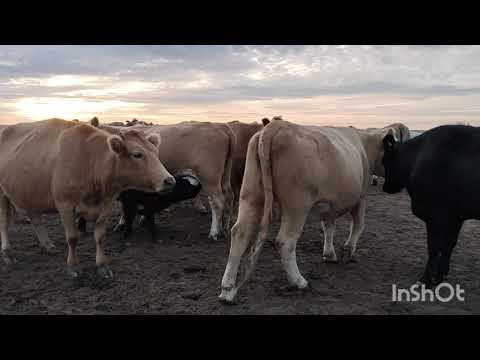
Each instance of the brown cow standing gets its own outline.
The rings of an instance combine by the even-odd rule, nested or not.
[[[103,250],[106,232],[106,217],[110,214],[112,206],[121,191],[128,189],[135,189],[148,192],[154,192],[171,189],[175,183],[174,178],[165,168],[158,158],[159,136],[146,137],[143,133],[133,130],[128,130],[116,136],[86,124],[58,119],[50,119],[31,123],[25,123],[9,126],[3,129],[0,135],[0,217],[1,251],[3,259],[7,262],[13,261],[9,256],[10,245],[7,231],[13,208],[25,211],[34,226],[40,225],[40,214],[58,211],[63,223],[69,248],[67,261],[68,271],[71,276],[78,276],[78,260],[76,250],[78,234],[74,221],[76,213],[88,220],[95,220],[96,262],[98,273],[105,277],[111,277],[112,273],[107,264],[107,260]],[[51,249],[52,245],[45,231],[40,231],[36,228],[41,245]]]
[[[171,125],[159,125],[147,126],[137,125],[133,127],[149,135],[154,134],[161,135],[163,140],[159,148],[159,155],[160,159],[167,169],[173,173],[187,168],[192,170],[198,177],[202,185],[202,192],[208,196],[212,212],[212,221],[209,237],[215,240],[221,236],[228,235],[230,228],[230,221],[233,199],[230,178],[232,166],[232,156],[235,146],[235,136],[227,124],[189,121]],[[103,129],[112,133],[118,132],[122,128],[105,125],[98,125]]]

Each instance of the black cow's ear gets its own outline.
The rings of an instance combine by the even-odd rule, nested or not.
[[[395,140],[393,135],[391,134],[389,134],[385,136],[383,140],[384,149],[387,153],[388,152],[392,150],[395,143]]]

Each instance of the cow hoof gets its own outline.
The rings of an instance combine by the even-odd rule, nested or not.
[[[5,264],[8,265],[12,265],[16,263],[17,263],[17,259],[15,257],[8,255],[2,255],[2,259]]]
[[[234,288],[229,289],[223,288],[222,289],[221,293],[219,296],[219,300],[221,303],[228,304],[233,304],[234,300],[235,297],[238,289]]]
[[[208,211],[206,207],[195,207],[195,209],[199,214],[203,215],[207,215],[208,213]]]
[[[70,266],[68,267],[67,268],[67,273],[70,278],[75,279],[80,277],[81,275],[81,269],[77,266]]]
[[[163,244],[163,240],[162,239],[152,238],[151,241],[151,243],[156,245],[157,244]]]
[[[101,277],[105,279],[109,279],[113,278],[113,273],[110,268],[106,265],[101,265],[97,267],[97,274]]]
[[[330,253],[328,254],[324,254],[323,256],[323,260],[328,263],[337,263],[338,261],[337,257],[335,253]]]
[[[42,252],[44,252],[46,254],[51,255],[55,254],[56,247],[53,243],[49,243],[41,248]]]
[[[296,284],[297,288],[301,290],[308,289],[309,289],[309,284],[307,280],[305,278],[301,277],[297,280]]]
[[[218,241],[219,237],[219,235],[217,234],[214,235],[210,234],[208,238],[214,241]]]
[[[120,232],[124,230],[125,226],[124,224],[118,224],[114,227],[113,232]]]
[[[356,263],[357,261],[355,254],[350,252],[351,251],[345,251],[343,257],[343,262],[346,263]]]

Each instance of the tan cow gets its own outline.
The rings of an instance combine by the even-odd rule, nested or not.
[[[222,282],[221,300],[229,302],[233,300],[238,290],[252,273],[264,242],[267,237],[274,197],[279,205],[281,213],[281,228],[275,240],[289,284],[299,288],[306,288],[308,284],[299,271],[296,260],[296,244],[312,206],[317,206],[319,210],[325,237],[323,256],[326,261],[337,261],[333,243],[336,219],[347,213],[351,214],[350,236],[343,246],[347,261],[353,258],[358,240],[364,228],[365,198],[371,174],[383,175],[381,160],[383,152],[382,141],[386,135],[393,132],[391,128],[370,132],[349,127],[342,128],[336,127],[303,126],[280,120],[274,120],[259,133],[253,136],[249,143],[243,184],[241,189],[238,219],[232,229],[230,252]],[[237,286],[236,281],[241,258],[259,228],[258,240],[252,245],[243,280]]]
[[[112,205],[122,190],[135,189],[148,192],[168,190],[174,186],[175,180],[158,159],[158,148],[160,141],[158,136],[146,137],[143,133],[133,130],[127,130],[115,136],[86,124],[58,119],[50,119],[31,123],[25,123],[9,126],[1,131],[0,138],[0,218],[1,251],[2,256],[7,263],[11,261],[9,255],[10,245],[7,231],[13,208],[25,212],[32,222],[43,247],[51,248],[51,243],[40,224],[40,213],[59,212],[63,223],[69,248],[67,262],[69,275],[78,276],[78,259],[76,253],[78,234],[74,223],[75,213],[95,223],[96,263],[99,274],[106,277],[112,276],[103,249],[106,232],[106,218],[110,213]]]
[[[408,127],[401,123],[395,123],[382,128],[385,129],[391,128],[393,130],[393,134],[395,141],[402,142],[408,141],[411,137],[411,135],[410,131]],[[378,183],[378,176],[376,175],[372,175],[372,185],[376,186]],[[377,130],[372,130],[375,131]]]
[[[233,197],[230,179],[232,164],[232,156],[235,146],[235,137],[227,124],[189,121],[171,125],[158,125],[148,126],[136,125],[132,127],[149,135],[156,134],[161,135],[163,140],[159,148],[159,156],[161,161],[170,172],[175,172],[187,168],[191,169],[198,177],[202,185],[202,192],[208,196],[212,212],[212,222],[209,237],[217,241],[218,237],[229,234]],[[114,134],[122,128],[103,125],[99,127]]]
[[[256,122],[248,123],[244,123],[237,121],[228,122],[228,126],[230,127],[236,138],[236,145],[233,157],[231,179],[231,185],[235,200],[239,198],[240,190],[243,179],[243,175],[244,173],[248,144],[252,136],[259,131],[270,122],[267,118],[262,119],[262,125]]]

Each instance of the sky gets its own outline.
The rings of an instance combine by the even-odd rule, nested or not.
[[[303,46],[207,46],[193,45],[171,46],[49,46],[0,46],[0,125],[54,118],[88,120],[94,116],[105,122],[137,119],[162,124],[191,120],[225,122],[235,120],[249,122],[280,115],[286,120],[303,124],[367,127],[381,127],[399,121],[414,129],[427,129],[443,124],[460,122],[480,126],[480,46],[371,46],[367,45]]]

